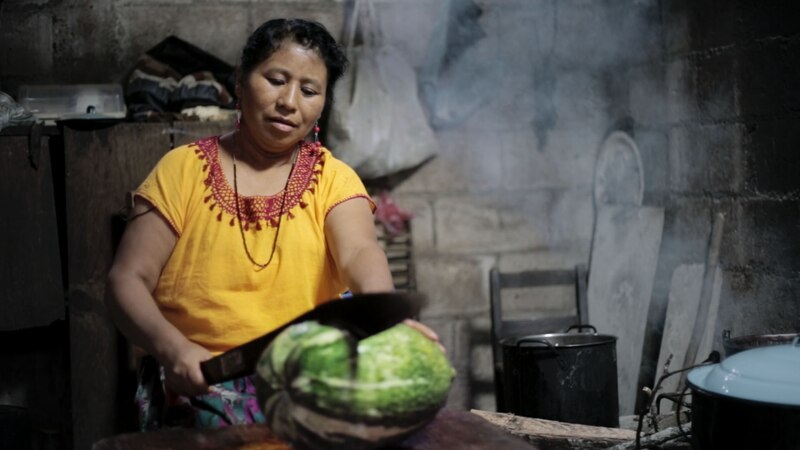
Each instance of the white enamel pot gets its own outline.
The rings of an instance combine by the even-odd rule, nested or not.
[[[795,450],[800,449],[800,335],[789,344],[756,348],[739,352],[716,364],[696,368],[689,372],[687,379],[692,392],[692,444],[696,449],[750,448],[754,449]]]

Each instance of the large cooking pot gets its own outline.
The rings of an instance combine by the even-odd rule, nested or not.
[[[509,412],[524,416],[581,424],[611,427],[619,426],[616,344],[616,336],[597,334],[593,326],[572,327],[564,333],[556,333],[510,337],[501,340],[503,359],[504,402]],[[592,328],[593,333],[568,333],[575,328]]]
[[[744,448],[782,450],[800,450],[800,337],[795,337],[793,343],[756,348],[739,352],[720,363],[693,369],[687,376],[688,384],[692,391],[692,442],[694,447],[701,450],[731,448]]]
[[[764,346],[786,344],[791,343],[800,333],[764,334],[739,336],[735,337],[731,337],[731,330],[723,330],[723,345],[725,352],[725,356],[728,357],[741,351]]]

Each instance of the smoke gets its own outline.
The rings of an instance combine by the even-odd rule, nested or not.
[[[623,125],[629,132],[639,128],[648,133],[665,105],[650,105],[666,99],[661,19],[658,1],[529,0],[513,2],[477,1],[481,16],[469,16],[471,26],[478,26],[484,33],[471,33],[466,46],[462,45],[436,70],[435,99],[428,90],[422,90],[436,119],[437,104],[455,105],[445,120],[433,124],[469,134],[469,145],[462,146],[454,164],[471,180],[467,184],[473,195],[487,193],[502,220],[497,228],[483,231],[516,236],[517,243],[524,243],[523,251],[576,249],[588,257],[595,225],[592,198],[597,151],[608,134]],[[645,166],[638,171],[665,181],[666,165],[653,163],[652,156],[667,153],[647,148],[641,153]],[[521,239],[523,233],[536,238]],[[491,241],[503,245],[502,239]]]

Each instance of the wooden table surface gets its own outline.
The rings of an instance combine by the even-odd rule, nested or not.
[[[264,425],[243,425],[214,430],[174,429],[143,433],[129,433],[106,438],[95,443],[92,450],[168,450],[290,450],[289,446],[279,440]],[[404,441],[391,447],[392,450],[492,450],[496,449],[511,450],[536,450],[534,446],[476,415],[465,411],[445,409],[441,411],[432,422]]]

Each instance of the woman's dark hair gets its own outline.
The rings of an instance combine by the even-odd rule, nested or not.
[[[330,107],[333,101],[333,92],[335,84],[341,77],[348,65],[348,61],[341,47],[336,42],[324,26],[316,22],[300,19],[273,19],[264,23],[250,35],[242,51],[239,70],[239,80],[242,81],[256,66],[270,57],[287,38],[298,44],[310,49],[316,50],[322,58],[327,69],[326,108]]]

